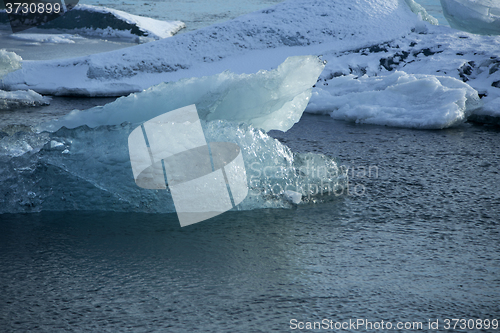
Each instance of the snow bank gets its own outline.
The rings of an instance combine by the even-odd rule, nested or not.
[[[361,0],[354,2],[347,0],[289,0],[268,9],[239,17],[230,21],[162,40],[112,52],[71,59],[32,62],[24,64],[22,72],[9,75],[3,82],[10,89],[22,89],[26,87],[45,94],[99,96],[111,95],[118,96],[142,90],[159,83],[184,78],[212,75],[228,69],[236,73],[247,73],[276,67],[289,56],[311,54],[319,55],[328,50],[346,50],[368,46],[397,38],[408,33],[422,22],[410,9],[404,0]]]
[[[488,35],[500,35],[500,1],[496,0],[441,0],[444,15],[452,28],[467,31],[472,33]]]
[[[403,72],[397,71],[387,76],[380,76],[372,77],[364,76],[359,78],[354,75],[343,76],[331,80],[325,85],[315,90],[307,111],[313,113],[327,113],[336,119],[362,123],[424,129],[441,129],[463,123],[471,113],[481,105],[477,92],[465,83],[453,78],[441,76],[407,74]]]
[[[63,118],[40,126],[40,130],[56,130],[63,126],[73,128],[83,125],[94,127],[102,125],[116,125],[124,122],[139,123],[163,114],[167,110],[173,110],[187,105],[196,104],[200,118],[208,121],[222,119],[237,123],[243,122],[268,131],[272,129],[286,131],[298,122],[310,98],[312,88],[325,65],[315,55],[289,58],[274,71],[260,71],[255,74],[245,74],[239,75],[227,72],[208,77],[184,79],[174,83],[163,83],[136,94],[121,98],[110,104],[84,111],[74,111]]]

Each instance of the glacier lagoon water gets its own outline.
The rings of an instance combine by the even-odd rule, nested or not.
[[[351,193],[322,204],[299,206],[295,209],[276,209],[226,213],[208,221],[181,229],[175,214],[142,214],[94,212],[47,212],[25,215],[2,215],[0,219],[0,327],[6,331],[55,332],[59,331],[142,332],[150,331],[173,332],[253,332],[290,331],[290,320],[317,321],[327,318],[336,321],[363,318],[374,321],[416,321],[427,323],[428,319],[463,318],[498,319],[500,294],[499,235],[500,214],[498,128],[467,123],[452,129],[424,131],[345,123],[327,117],[306,115],[287,133],[276,131],[270,133],[297,152],[320,152],[337,156],[351,169]],[[373,174],[365,173],[371,165]]]

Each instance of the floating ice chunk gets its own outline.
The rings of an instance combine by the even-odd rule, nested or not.
[[[476,110],[472,114],[469,119],[476,122],[487,123],[493,124],[500,125],[500,97],[499,97],[487,102],[486,101],[483,107]]]
[[[255,74],[245,74],[239,75],[229,72],[207,77],[184,79],[174,83],[163,83],[138,93],[123,97],[110,104],[85,111],[74,111],[59,120],[40,125],[38,129],[54,131],[62,127],[73,128],[83,125],[91,127],[120,124],[124,122],[139,123],[153,118],[166,112],[188,105],[195,104],[201,119],[208,120],[222,119],[237,123],[243,122],[267,131],[272,129],[285,131],[292,127],[300,118],[310,98],[312,88],[325,65],[317,56],[298,56],[289,58],[276,69],[269,71],[260,71]]]
[[[18,132],[0,138],[0,194],[0,213],[15,213],[48,210],[91,210],[162,213],[175,212],[174,202],[170,191],[147,190],[135,185],[128,148],[128,137],[136,125],[124,124],[116,126],[103,126],[92,129],[85,126],[73,129],[63,128],[53,133]],[[249,193],[237,209],[246,210],[265,208],[285,208],[293,206],[283,195],[284,189],[303,194],[303,201],[327,199],[326,195],[334,196],[346,186],[346,174],[333,158],[324,155],[308,153],[302,154],[293,153],[289,148],[260,130],[244,125],[237,125],[220,120],[202,122],[207,142],[232,142],[240,147],[245,166]],[[37,195],[29,197],[30,191]],[[269,170],[280,170],[274,173]]]
[[[302,200],[302,195],[301,193],[290,190],[288,190],[283,192],[283,194],[286,199],[292,203],[297,204],[299,204]]]
[[[4,49],[0,49],[0,79],[5,75],[16,70],[21,68],[21,63],[22,59],[20,56],[13,52],[9,52]]]
[[[496,0],[441,0],[444,15],[452,28],[467,31],[472,33],[488,35],[500,35],[500,1]]]
[[[46,105],[50,104],[50,98],[41,95],[31,90],[23,91],[15,91],[9,92],[0,90],[0,110],[6,110],[23,107],[30,106],[37,106]]]
[[[491,116],[500,118],[500,98],[497,98],[485,104],[483,108],[476,110],[478,111],[473,113],[475,114],[483,114]]]
[[[22,91],[4,91],[0,89],[0,110],[7,110],[27,106],[37,106],[50,104],[50,98],[42,96],[32,90]],[[0,82],[2,77],[8,73],[12,72],[21,68],[21,64],[22,58],[14,52],[8,52],[4,49],[0,49]]]
[[[128,37],[137,36],[148,37],[154,39],[160,39],[172,36],[186,26],[183,22],[177,21],[167,22],[130,14],[122,11],[104,7],[79,4],[62,16],[52,21],[46,23],[37,27],[39,29],[54,29],[70,31],[73,33],[105,37]]]
[[[387,76],[380,76],[372,77],[364,76],[359,78],[353,75],[349,75],[328,80],[328,86],[323,86],[314,91],[309,105],[306,111],[313,113],[328,113],[336,119],[362,123],[425,129],[441,129],[456,125],[465,121],[472,111],[481,106],[481,102],[476,91],[468,85],[454,78],[429,75],[406,74],[405,72],[397,71]]]
[[[430,23],[434,25],[438,25],[439,23],[437,19],[432,16],[426,11],[424,7],[417,3],[413,0],[405,0],[407,4],[414,13],[418,15],[421,19]]]
[[[72,44],[76,42],[74,40],[82,39],[84,38],[78,35],[64,34],[45,34],[23,33],[17,33],[9,36],[10,38],[18,40],[23,41],[29,42],[36,45],[37,44],[47,43],[56,44]]]

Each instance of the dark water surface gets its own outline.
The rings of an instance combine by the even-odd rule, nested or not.
[[[307,321],[365,319],[375,322],[423,322],[423,331],[438,332],[427,328],[428,320],[440,320],[440,332],[444,332],[442,321],[447,318],[500,319],[500,134],[500,128],[471,124],[440,131],[422,131],[343,123],[324,116],[306,116],[287,133],[272,133],[295,151],[314,151],[338,156],[350,169],[351,192],[316,205],[303,205],[295,209],[229,212],[207,221],[181,229],[175,214],[159,215],[92,212],[48,212],[24,215],[0,215],[0,332],[41,332],[82,331],[111,332],[290,332],[290,320]],[[365,332],[363,328],[345,332]],[[456,329],[447,332],[475,331]]]

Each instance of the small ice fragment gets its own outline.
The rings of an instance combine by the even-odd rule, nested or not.
[[[129,38],[135,36],[142,41],[148,41],[161,39],[173,36],[180,30],[186,27],[185,23],[178,21],[170,21],[168,22],[146,17],[134,15],[115,9],[98,6],[80,4],[66,12],[64,16],[60,19],[48,22],[38,27],[40,29],[48,29],[59,30],[63,29],[67,32],[99,37]],[[42,42],[72,42],[73,37],[66,37],[72,35],[64,34],[58,34],[48,40],[46,36]]]
[[[32,90],[22,91],[21,90],[15,91],[8,91],[0,90],[0,110],[11,110],[15,108],[25,107],[30,106],[36,106],[49,105],[51,98],[41,95],[37,93]]]
[[[437,19],[429,14],[428,13],[423,6],[422,6],[413,0],[405,0],[407,4],[413,12],[423,20],[428,22],[434,25],[438,25],[439,23]]]
[[[64,146],[64,144],[60,142],[53,140],[51,140],[50,144],[50,148],[53,149],[59,147]]]
[[[302,200],[302,195],[301,193],[289,190],[288,190],[283,193],[283,194],[286,199],[291,202],[295,204],[299,204]]]

